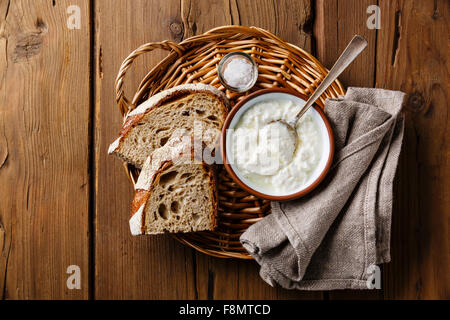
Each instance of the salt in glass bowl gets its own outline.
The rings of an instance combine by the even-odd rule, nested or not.
[[[235,51],[237,52],[232,52],[225,55],[221,60],[218,65],[218,77],[222,85],[227,89],[237,92],[244,92],[250,90],[255,84],[257,80],[258,76],[258,67],[256,63],[251,56],[243,52]],[[249,62],[252,66],[253,75],[249,83],[244,86],[240,87],[234,87],[227,83],[224,77],[224,72],[228,64],[231,60],[237,58],[244,59]]]

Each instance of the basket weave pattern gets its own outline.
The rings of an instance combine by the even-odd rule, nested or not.
[[[327,70],[312,56],[300,48],[282,40],[266,30],[254,27],[232,26],[224,26],[187,39],[178,44],[169,41],[155,42],[144,44],[131,53],[121,65],[115,84],[116,98],[122,117],[149,97],[163,90],[185,83],[203,83],[213,85],[225,92],[232,105],[248,94],[261,89],[276,87],[288,88],[309,96],[327,74]],[[215,232],[202,232],[173,235],[176,239],[202,252],[216,257],[229,258],[251,259],[251,257],[240,244],[239,237],[248,227],[270,213],[270,201],[260,199],[241,189],[228,175],[224,169],[220,167],[218,175],[219,205],[218,228]],[[217,66],[223,55],[235,51],[241,51],[251,55],[258,65],[259,75],[256,85],[249,91],[244,93],[229,92],[221,85],[217,76]],[[170,53],[143,78],[131,102],[125,97],[123,89],[125,75],[137,57],[156,49],[164,49]],[[345,93],[343,86],[336,80],[316,103],[323,108],[326,97],[337,97]],[[133,184],[137,181],[139,171],[126,163],[125,168]]]

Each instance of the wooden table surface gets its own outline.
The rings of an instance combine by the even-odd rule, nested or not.
[[[4,299],[381,299],[450,299],[449,284],[450,151],[448,94],[449,86],[449,0],[443,0],[198,0],[38,0],[0,0],[0,296]],[[355,33],[368,38],[369,47],[341,78],[345,86],[365,86],[401,90],[407,93],[405,140],[396,181],[392,236],[392,262],[382,267],[382,289],[369,291],[299,292],[270,287],[259,278],[257,264],[252,261],[223,260],[206,256],[180,244],[168,236],[131,237],[128,225],[129,207],[133,192],[119,160],[107,155],[107,147],[114,140],[122,122],[114,97],[114,81],[121,62],[136,47],[146,42],[165,40],[179,41],[217,26],[231,24],[262,27],[316,55],[329,68]],[[167,53],[157,51],[141,59],[127,77],[126,93],[131,94],[147,71]],[[69,265],[80,266],[81,289],[68,289],[66,272]],[[369,29],[366,22],[372,14],[366,9],[375,3],[380,7],[380,29]],[[80,14],[79,29],[69,29],[67,22],[75,23],[77,7]]]

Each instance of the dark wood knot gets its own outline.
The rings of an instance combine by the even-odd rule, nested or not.
[[[407,102],[407,106],[410,110],[414,112],[418,112],[420,110],[424,107],[425,102],[424,98],[422,94],[418,92],[415,92],[410,95],[409,96]]]
[[[169,28],[172,36],[174,40],[179,41],[181,41],[183,37],[184,32],[184,28],[183,23],[182,23],[178,21],[173,21],[169,24]]]

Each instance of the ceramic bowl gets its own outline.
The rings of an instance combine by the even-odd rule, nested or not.
[[[253,93],[243,99],[237,103],[227,116],[222,130],[220,142],[220,149],[224,165],[231,178],[245,190],[254,195],[268,200],[283,201],[292,200],[300,197],[312,191],[325,177],[331,165],[334,152],[334,141],[331,127],[325,115],[320,107],[315,105],[308,111],[318,125],[319,132],[322,136],[322,156],[320,161],[308,180],[301,188],[290,194],[270,194],[264,191],[243,176],[239,171],[236,165],[228,161],[227,155],[231,153],[229,140],[231,140],[232,132],[235,127],[244,113],[254,105],[260,102],[270,100],[288,99],[299,105],[305,105],[307,97],[299,93],[290,90],[277,88],[271,89],[264,89]]]

